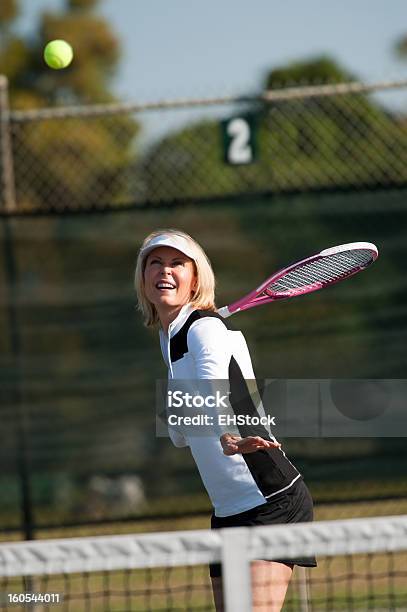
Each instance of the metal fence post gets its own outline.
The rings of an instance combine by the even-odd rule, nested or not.
[[[21,329],[18,317],[18,273],[12,229],[12,218],[3,217],[5,275],[8,291],[8,328],[11,354],[13,363],[14,379],[11,388],[10,400],[15,410],[14,424],[16,447],[16,455],[21,496],[21,507],[22,527],[25,539],[30,540],[34,538],[34,528],[33,505],[31,487],[29,441],[30,435],[29,430],[28,417],[24,403],[23,390],[22,355],[23,350],[22,346]]]
[[[1,183],[0,203],[2,200],[5,211],[9,213],[15,212],[17,208],[15,189],[14,172],[10,123],[10,114],[8,94],[8,80],[4,75],[0,75],[0,161]]]
[[[17,265],[14,250],[14,243],[12,229],[12,220],[6,217],[3,221],[4,233],[4,251],[5,275],[9,291],[9,302],[8,306],[9,322],[9,336],[14,365],[15,380],[13,385],[12,400],[16,410],[15,430],[16,436],[17,461],[20,479],[21,501],[21,510],[25,539],[32,539],[34,535],[33,515],[29,468],[27,416],[25,412],[22,394],[21,356],[22,352],[20,326],[19,328],[17,305]],[[10,120],[10,114],[8,94],[8,80],[4,75],[0,75],[0,170],[1,176],[0,199],[2,212],[12,213],[17,211]]]

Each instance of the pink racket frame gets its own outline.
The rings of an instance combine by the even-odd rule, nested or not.
[[[324,250],[317,254],[299,261],[287,267],[280,270],[268,278],[258,287],[251,292],[240,299],[227,306],[221,308],[217,311],[222,317],[226,318],[237,312],[246,310],[260,305],[279,300],[306,294],[320,289],[346,279],[363,270],[376,260],[378,256],[378,249],[374,244],[367,242],[355,242],[332,247]],[[313,283],[303,287],[275,294],[266,289],[270,284],[277,281],[288,273],[309,263],[337,253],[361,249],[366,250],[370,250],[372,254],[372,260],[366,265],[356,267],[341,277],[331,281],[324,281]]]

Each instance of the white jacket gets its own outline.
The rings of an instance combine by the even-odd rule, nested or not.
[[[160,331],[161,352],[168,367],[168,378],[172,381],[202,381],[204,385],[210,380],[228,384],[230,407],[230,412],[236,414],[259,414],[264,410],[260,402],[253,404],[253,394],[248,390],[255,378],[248,348],[243,334],[239,331],[233,331],[220,316],[213,312],[196,310],[189,304],[182,308],[176,319],[169,326],[168,335]],[[212,435],[191,435],[191,428],[170,426],[169,434],[176,447],[189,446],[217,516],[222,517],[240,513],[262,504],[275,495],[290,487],[301,475],[280,449],[274,448],[247,454],[224,455],[218,436],[227,431],[237,433],[242,436],[257,435],[270,439],[276,439],[263,426],[254,431],[246,426],[238,426],[238,432],[231,427],[222,428],[214,426]]]

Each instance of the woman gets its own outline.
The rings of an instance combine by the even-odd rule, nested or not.
[[[224,320],[217,314],[214,299],[215,279],[210,263],[200,245],[185,233],[175,230],[162,230],[150,234],[144,241],[138,257],[135,281],[139,305],[146,327],[159,326],[162,353],[169,371],[169,379],[209,381],[213,380],[228,381],[230,388],[230,409],[236,414],[257,412],[246,382],[255,379],[247,346],[241,332],[231,330]],[[312,520],[312,500],[300,474],[285,455],[276,439],[263,427],[253,432],[245,425],[238,432],[222,431],[220,437],[194,435],[181,427],[169,428],[170,437],[176,446],[189,446],[214,508],[211,523],[212,528],[246,526],[308,521]],[[255,561],[252,565],[252,577],[254,610],[278,611],[282,607],[294,565],[316,566],[315,558],[286,561]],[[223,610],[221,568],[219,564],[212,564],[210,571],[217,612]]]

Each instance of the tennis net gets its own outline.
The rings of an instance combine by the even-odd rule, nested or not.
[[[252,587],[249,568],[252,559],[285,559],[316,555],[319,567],[307,569],[296,567],[287,594],[283,610],[305,612],[323,611],[366,610],[398,611],[407,610],[407,516],[395,516],[249,528],[189,531],[117,536],[103,536],[0,544],[0,609],[20,610],[119,611],[183,611],[214,610],[211,587],[207,564],[222,562],[226,612],[244,612],[273,609],[265,599],[263,607],[252,603]]]

